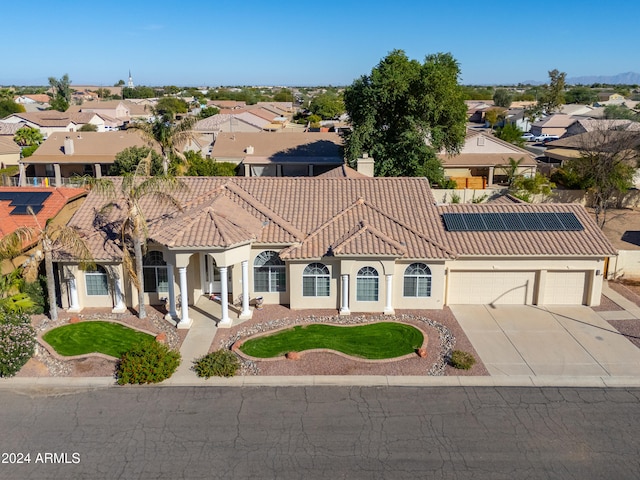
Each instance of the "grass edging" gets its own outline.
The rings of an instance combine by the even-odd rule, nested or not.
[[[45,331],[41,331],[37,333],[37,342],[51,354],[56,360],[67,361],[91,358],[99,358],[112,361],[114,360],[118,360],[118,357],[114,357],[109,355],[98,352],[94,352],[71,356],[65,356],[61,355],[47,342],[43,339],[43,335],[56,328],[57,328],[71,324],[67,323],[68,324],[58,325]],[[93,322],[98,321],[118,324],[136,331],[156,337],[159,334],[140,328],[139,328],[118,320],[108,319],[92,318],[90,319],[83,319],[82,322]]]
[[[231,347],[232,351],[240,357],[246,360],[265,362],[281,361],[287,357],[285,355],[274,357],[254,357],[241,351],[239,347],[248,340],[251,340],[276,334],[279,332],[293,328],[289,325],[247,336],[236,341]],[[380,359],[368,359],[347,354],[336,350],[323,348],[307,349],[297,353],[302,356],[308,353],[331,353],[342,357],[348,359],[364,363],[386,363],[404,360],[417,357],[417,353],[415,352],[396,357]],[[386,321],[411,326],[420,332],[423,337],[423,342],[420,348],[426,349],[428,344],[429,337],[423,329],[411,323],[389,319],[385,319],[381,321]],[[345,325],[327,322],[318,322],[318,324],[328,325],[347,328],[357,327],[367,325],[367,323]],[[309,322],[306,324],[313,324],[313,322]]]

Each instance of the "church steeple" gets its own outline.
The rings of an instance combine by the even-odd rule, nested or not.
[[[134,88],[133,78],[132,77],[131,72],[129,69],[129,74],[127,86],[129,87],[127,88]]]

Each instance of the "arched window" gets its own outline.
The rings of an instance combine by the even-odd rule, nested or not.
[[[143,260],[144,292],[151,293],[168,292],[168,276],[166,262],[164,261],[162,252],[158,251],[149,251],[144,255]]]
[[[413,263],[406,268],[404,275],[404,297],[431,297],[431,288],[432,276],[429,267],[423,263]]]
[[[356,297],[357,301],[378,301],[379,285],[379,278],[377,270],[372,267],[363,267],[358,271],[356,279]]]
[[[86,293],[88,296],[107,295],[109,294],[108,287],[108,279],[106,270],[101,265],[97,265],[95,270],[85,272]]]
[[[254,262],[254,291],[259,292],[280,292],[286,290],[286,268],[284,263],[275,251],[262,251],[256,258]]]
[[[320,263],[311,263],[303,270],[303,296],[314,297],[326,297],[330,296],[330,275],[328,267]]]

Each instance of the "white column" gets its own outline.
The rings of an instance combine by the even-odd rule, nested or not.
[[[343,274],[341,277],[341,302],[340,315],[346,315],[350,314],[349,307],[349,275]]]
[[[188,303],[187,276],[187,267],[178,267],[180,287],[181,301],[181,314],[180,321],[177,326],[185,329],[191,327],[191,319],[189,318]]]
[[[113,281],[114,289],[114,302],[115,304],[112,310],[113,313],[121,313],[126,311],[126,306],[124,302],[124,298],[122,285],[120,276],[116,273],[114,273]]]
[[[220,266],[219,269],[221,280],[221,306],[222,312],[220,321],[219,326],[231,326],[232,321],[229,316],[228,309],[228,279],[227,266]]]
[[[386,280],[386,301],[385,303],[384,314],[395,314],[392,304],[392,289],[393,275],[388,274],[385,276]]]
[[[23,186],[22,187],[26,186],[27,182],[26,175],[26,169],[25,165],[21,162],[19,164],[19,186]]]
[[[175,285],[174,287],[175,280],[174,275],[174,266],[170,264],[167,264],[168,282],[169,309],[169,311],[165,317],[168,320],[175,320],[178,318],[176,310]]]
[[[490,168],[489,166],[489,171],[488,176],[487,185],[493,185],[494,169],[494,168],[492,165]]]
[[[96,163],[94,166],[95,178],[102,178],[102,175],[101,164]]]
[[[71,312],[78,312],[81,310],[79,305],[79,301],[77,287],[75,277],[71,276],[68,281],[69,295],[70,305],[68,311]]]
[[[54,169],[55,183],[55,187],[62,187],[62,180],[61,175],[60,164],[58,163],[54,163],[53,165]]]
[[[241,318],[251,318],[251,311],[249,307],[249,288],[248,261],[246,260],[241,262],[242,274],[242,307]]]

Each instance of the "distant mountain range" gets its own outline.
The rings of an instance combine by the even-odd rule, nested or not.
[[[566,83],[570,85],[582,84],[583,85],[590,85],[595,83],[610,84],[622,84],[631,85],[640,84],[640,73],[630,72],[609,76],[598,75],[575,77],[567,78]],[[523,84],[536,85],[541,85],[547,83],[547,81],[528,81]]]
[[[628,72],[610,76],[595,75],[567,78],[566,82],[569,84],[581,84],[588,85],[596,83],[611,84],[625,84],[629,85],[640,84],[640,74],[633,72]]]

